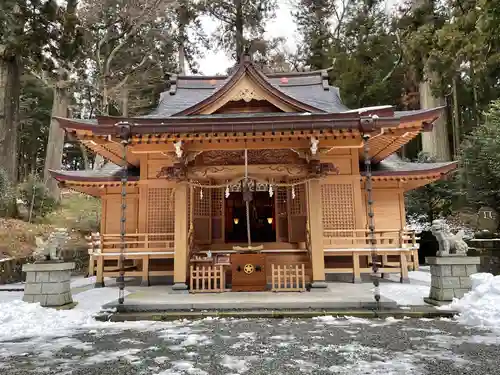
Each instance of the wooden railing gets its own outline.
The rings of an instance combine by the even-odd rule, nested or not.
[[[150,270],[150,260],[155,259],[168,259],[174,257],[174,233],[128,233],[124,235],[125,239],[124,244],[122,242],[122,236],[119,234],[104,234],[94,233],[87,237],[89,248],[89,264],[88,275],[92,276],[96,273],[96,282],[102,284],[105,276],[116,277],[120,274],[119,260],[124,245],[123,253],[126,263],[124,264],[125,276],[138,276],[142,277],[143,285],[149,285],[149,276],[172,276],[174,271],[166,270]]]
[[[273,264],[271,265],[272,273],[272,291],[276,292],[285,291],[305,291],[305,266],[302,262],[302,264],[288,265],[277,265]]]
[[[165,252],[174,250],[174,233],[129,233],[125,235],[125,244],[124,253],[144,253]],[[88,237],[89,253],[93,254],[120,253],[122,246],[121,234],[103,234],[95,233]]]
[[[223,265],[213,266],[202,266],[198,265],[196,266],[190,265],[190,293],[198,293],[221,292],[225,291],[225,276],[224,269]]]
[[[390,248],[411,249],[418,249],[418,245],[417,240],[419,239],[414,231],[408,231],[399,229],[393,230],[374,230],[374,241],[373,245],[371,240],[370,231],[365,229],[355,229],[353,230],[323,230],[323,241],[325,249],[331,248],[354,249],[371,249],[372,247],[384,249]]]

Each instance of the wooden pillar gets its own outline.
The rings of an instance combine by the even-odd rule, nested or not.
[[[307,183],[308,197],[308,211],[307,209],[310,235],[310,246],[312,266],[312,275],[313,273],[311,288],[326,288],[325,277],[324,249],[323,242],[323,228],[321,202],[321,188],[320,181],[316,180],[312,180]]]
[[[173,290],[187,290],[187,286],[186,282],[188,245],[187,240],[187,231],[188,227],[187,218],[187,203],[188,185],[180,182],[175,189],[175,242],[174,265],[174,283]]]
[[[106,286],[104,284],[104,257],[102,256],[98,256],[97,259],[97,267],[96,278],[95,287],[97,288]]]

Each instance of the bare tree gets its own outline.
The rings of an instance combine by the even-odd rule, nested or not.
[[[129,86],[140,75],[159,63],[158,50],[166,42],[164,33],[168,32],[168,26],[175,17],[173,12],[178,4],[176,0],[85,0],[82,6],[81,15],[84,24],[88,32],[88,38],[91,45],[91,52],[88,63],[93,71],[92,75],[96,85],[100,99],[98,107],[100,113],[108,115],[112,112],[128,116],[128,98]],[[100,168],[103,164],[103,159],[98,154],[94,163],[94,169]]]

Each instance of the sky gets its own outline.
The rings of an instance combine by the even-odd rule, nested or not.
[[[292,16],[292,0],[277,0],[278,4],[278,8],[276,12],[276,17],[267,23],[265,36],[281,37],[285,37],[287,41],[285,48],[291,52],[295,52],[298,38],[296,25]],[[229,67],[233,65],[233,61],[228,58],[224,51],[206,51],[204,57],[198,60],[200,68],[200,72],[205,75],[211,75],[224,74]],[[208,36],[217,28],[217,22],[206,15],[202,20],[202,26]],[[387,0],[386,8],[389,10],[394,8],[394,5],[402,0]]]

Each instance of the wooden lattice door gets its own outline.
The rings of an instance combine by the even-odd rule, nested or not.
[[[211,221],[212,205],[211,189],[202,189],[199,187],[193,187],[193,215],[194,237],[195,244],[211,244],[212,225]]]
[[[276,229],[277,227],[277,235],[278,241],[283,242],[289,242],[288,229],[288,217],[287,194],[287,187],[278,187],[276,190],[276,196],[275,207],[276,211],[275,215],[277,222]]]
[[[306,242],[306,236],[307,211],[306,206],[306,189],[304,184],[294,186],[293,190],[290,186],[288,189],[288,213],[289,215],[288,224],[289,242],[293,243]]]
[[[223,243],[225,235],[224,232],[224,213],[225,209],[224,204],[224,188],[219,188],[215,189],[212,189],[211,194],[212,192],[211,211],[212,215],[211,220],[211,238],[213,243]]]

